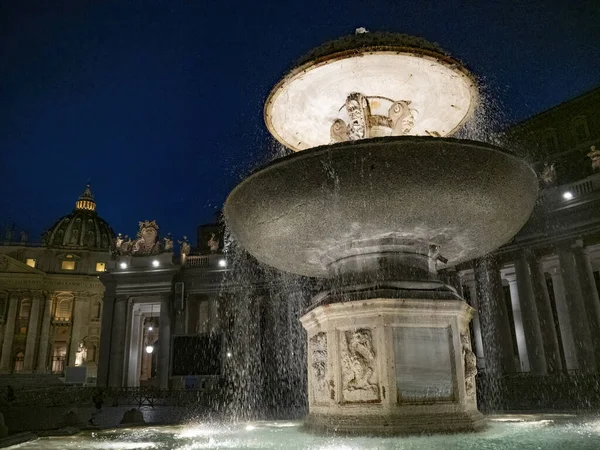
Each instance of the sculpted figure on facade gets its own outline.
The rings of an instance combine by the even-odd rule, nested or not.
[[[327,359],[328,355],[327,348],[327,334],[324,332],[319,332],[310,339],[310,350],[312,358],[312,380],[313,394],[316,401],[326,401],[330,396],[327,379]],[[335,394],[331,391],[331,398]]]
[[[158,230],[159,228],[155,221],[149,221],[147,220],[143,222],[139,222],[139,230],[137,234],[137,239],[134,241],[132,253],[135,254],[152,254],[158,239]]]
[[[346,331],[342,333],[341,345],[342,381],[343,392],[345,400],[353,402],[365,402],[379,400],[379,393],[378,380],[376,370],[376,355],[373,343],[372,334],[371,330],[362,328],[355,331]]]
[[[207,243],[208,246],[211,253],[217,253],[219,249],[219,238],[215,236],[217,235],[215,233],[211,233],[211,236]]]
[[[555,168],[555,163],[550,164],[546,161],[542,170],[540,174],[540,178],[545,185],[551,185],[555,183],[557,179],[557,176]]]
[[[169,233],[163,240],[159,240],[158,233],[159,227],[155,221],[147,221],[139,222],[139,229],[135,240],[131,240],[126,234],[123,238],[120,232],[115,239],[114,243],[115,251],[121,255],[149,255],[161,253],[167,251],[172,251],[173,245],[173,241]]]
[[[600,150],[597,150],[595,145],[594,145],[590,147],[590,152],[586,155],[591,159],[592,167],[593,171],[596,172],[597,170],[600,171]]]
[[[342,142],[380,136],[400,136],[408,134],[414,126],[414,118],[413,111],[410,107],[411,101],[405,100],[395,101],[387,98],[375,97],[369,97],[361,93],[353,92],[347,98],[345,104],[346,111],[350,120],[349,124],[339,118],[334,121],[330,129],[331,143]],[[374,114],[371,105],[371,100],[391,104],[386,114]]]
[[[115,239],[115,250],[116,248],[117,252],[120,252],[122,248],[122,245],[124,241],[123,237],[121,233],[118,233],[118,234]]]
[[[133,241],[130,239],[128,235],[125,235],[125,236],[122,243],[121,244],[121,254],[129,254],[131,251],[133,245]]]
[[[166,237],[164,238],[163,239],[164,242],[163,247],[165,252],[172,252],[173,250],[173,241],[171,233],[168,233]]]
[[[22,244],[26,244],[28,241],[28,235],[26,231],[21,231],[20,235]]]
[[[180,252],[183,257],[189,255],[191,248],[190,244],[187,240],[187,236],[183,236],[183,240],[178,242],[180,245]]]
[[[471,397],[475,395],[476,390],[475,377],[477,373],[477,357],[471,349],[470,339],[466,333],[462,333],[460,336],[462,348],[462,351],[465,369],[465,387],[467,396]]]

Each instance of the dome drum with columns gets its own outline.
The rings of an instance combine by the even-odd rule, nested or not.
[[[109,250],[116,235],[106,221],[99,217],[96,211],[96,204],[88,183],[84,192],[80,195],[75,208],[71,213],[61,218],[44,234],[43,243],[47,248],[79,249],[100,250]]]

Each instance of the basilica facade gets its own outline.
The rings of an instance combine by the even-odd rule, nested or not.
[[[67,367],[87,367],[87,377],[95,380],[100,353],[100,326],[105,288],[98,277],[106,270],[111,258],[109,250],[114,238],[113,229],[96,213],[96,203],[88,185],[78,199],[72,212],[62,217],[45,233],[41,244],[30,243],[25,232],[16,237],[11,227],[7,229],[0,251],[0,374],[52,374],[63,377]]]

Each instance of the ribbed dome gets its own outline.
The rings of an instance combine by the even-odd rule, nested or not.
[[[95,210],[96,204],[88,184],[76,203],[76,208],[69,214],[59,219],[47,232],[45,242],[46,246],[52,248],[77,249],[102,250],[109,250],[112,245],[115,234],[106,221],[99,217]]]

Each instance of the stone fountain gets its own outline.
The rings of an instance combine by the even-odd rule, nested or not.
[[[265,121],[271,134],[294,153],[252,173],[231,192],[224,207],[225,218],[237,241],[259,261],[281,270],[306,276],[331,278],[331,289],[316,296],[301,321],[308,334],[309,414],[304,424],[315,431],[366,434],[394,434],[467,431],[481,429],[486,421],[477,409],[475,381],[476,368],[468,328],[474,310],[453,289],[438,279],[437,271],[487,254],[513,237],[529,217],[537,195],[537,176],[527,164],[501,148],[484,143],[450,138],[470,117],[479,102],[475,80],[463,66],[434,45],[419,38],[389,33],[366,33],[359,28],[356,34],[326,44],[310,52],[273,89],[265,105]]]

